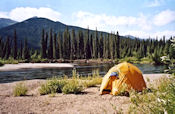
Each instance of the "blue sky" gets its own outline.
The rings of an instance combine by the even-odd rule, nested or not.
[[[164,34],[168,38],[171,36],[175,36],[175,0],[1,0],[0,5],[0,17],[9,18],[18,21],[22,21],[28,18],[35,16],[41,17],[45,17],[55,21],[60,21],[66,24],[78,26],[86,28],[89,26],[89,28],[94,30],[97,26],[97,30],[109,32],[114,32],[119,31],[119,34],[124,35],[132,35],[137,37],[146,38],[150,37],[155,38],[157,35],[160,39]]]

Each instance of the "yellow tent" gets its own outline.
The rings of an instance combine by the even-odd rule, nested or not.
[[[103,79],[100,89],[100,93],[103,94],[107,94],[109,93],[113,95],[118,95],[120,92],[123,86],[123,85],[127,85],[128,90],[129,89],[133,88],[131,89],[134,89],[138,91],[142,91],[145,87],[146,89],[146,85],[142,75],[142,72],[135,66],[129,63],[125,62],[121,63],[117,65],[116,65],[109,70],[107,74],[103,77]],[[117,78],[116,78],[112,76],[111,78],[111,74],[114,73],[114,72],[118,74]]]

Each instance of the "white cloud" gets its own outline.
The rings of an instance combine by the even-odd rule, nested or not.
[[[97,26],[98,30],[100,30],[110,32],[114,30],[119,30],[121,35],[132,35],[138,37],[145,38],[149,38],[149,37],[153,38],[158,37],[160,38],[165,35],[168,39],[171,35],[174,36],[175,36],[175,31],[169,31],[167,28],[167,31],[160,31],[156,27],[162,26],[172,22],[175,20],[175,15],[174,11],[166,10],[159,13],[154,16],[145,16],[145,15],[141,13],[140,15],[136,17],[130,16],[111,16],[104,14],[95,14],[88,12],[80,11],[73,14],[75,21],[74,25],[75,25],[87,28],[88,25],[90,29],[95,29]]]
[[[133,30],[129,31],[121,33],[121,35],[130,35],[134,36],[138,38],[138,37],[141,38],[149,38],[150,34],[149,34],[146,32],[138,30]]]
[[[129,31],[121,33],[121,35],[130,35],[141,38],[150,38],[148,37],[153,38],[159,37],[158,38],[158,39],[163,38],[161,37],[166,36],[166,39],[168,39],[172,36],[175,36],[175,30],[173,31],[165,30],[167,31],[161,31],[150,33],[143,31],[137,30],[139,31],[135,30],[132,30],[134,31]]]
[[[162,38],[163,36],[167,36],[166,37],[168,40],[171,36],[175,36],[175,30],[173,31],[168,30],[164,31],[159,31],[152,34],[153,37],[159,36],[157,37]]]
[[[174,21],[175,21],[175,11],[168,10],[164,10],[166,11],[163,11],[156,15],[155,16],[153,20],[153,23],[157,26],[162,26],[170,23]]]
[[[50,8],[42,7],[38,8],[24,7],[18,7],[14,9],[13,9],[9,12],[0,12],[0,17],[3,17],[12,19],[18,21],[22,21],[24,20],[35,16],[39,17],[43,17],[56,21],[60,20],[59,19],[61,14],[59,12],[55,11]]]
[[[151,30],[151,28],[152,28],[150,23],[148,22],[147,17],[142,14],[139,15],[139,17],[127,16],[109,16],[105,14],[95,14],[87,12],[81,11],[74,13],[73,15],[75,19],[76,23],[76,25],[83,27],[87,27],[88,25],[91,29],[95,29],[97,27],[101,29],[101,30],[105,30],[105,28],[111,27],[113,28],[119,26],[136,26],[144,30]],[[108,31],[107,29],[106,31]]]
[[[163,0],[155,0],[151,1],[150,3],[148,3],[147,7],[156,7],[160,6],[163,2]]]
[[[8,18],[7,13],[8,12],[1,12],[0,10],[0,18]]]

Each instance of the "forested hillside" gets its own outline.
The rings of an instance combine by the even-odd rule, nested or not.
[[[28,42],[31,39],[27,39],[27,38],[19,43],[19,45],[17,41],[19,36],[18,37],[17,32],[15,29],[13,32],[13,39],[8,37],[4,39],[0,38],[0,57],[3,59],[7,59],[11,58],[18,59],[29,59],[36,58],[59,59],[66,59],[70,60],[81,59],[95,59],[99,58],[104,59],[116,59],[128,57],[135,57],[139,59],[146,57],[153,59],[156,63],[160,62],[160,57],[164,55],[170,55],[171,58],[175,58],[175,50],[173,49],[170,41],[172,38],[168,39],[170,40],[165,40],[165,37],[161,38],[160,40],[156,39],[146,39],[144,40],[136,38],[135,39],[120,37],[119,32],[113,33],[107,33],[97,32],[99,31],[92,32],[91,33],[89,29],[83,30],[79,30],[76,33],[74,29],[69,30],[67,26],[64,31],[55,33],[53,29],[50,29],[48,33],[45,29],[42,29],[40,39],[40,49],[31,48],[31,46],[29,49]]]

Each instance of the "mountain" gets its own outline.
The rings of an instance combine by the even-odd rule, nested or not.
[[[15,21],[10,19],[4,18],[0,18],[0,28],[7,27],[7,26],[12,25],[18,22]]]
[[[27,38],[29,46],[29,47],[36,48],[40,48],[40,43],[42,35],[42,31],[43,29],[49,34],[50,29],[52,29],[53,33],[64,32],[64,31],[68,26],[68,28],[70,32],[73,28],[75,31],[76,32],[78,32],[78,30],[82,30],[83,31],[88,30],[80,27],[79,27],[67,25],[57,21],[57,22],[44,18],[33,17],[33,18],[28,19],[24,21],[20,22],[17,23],[0,29],[0,35],[3,39],[7,37],[12,38],[14,37],[14,30],[16,30],[18,45],[21,44],[18,42],[23,41]],[[90,34],[91,33],[96,31],[90,30]],[[106,35],[106,32],[102,32],[102,33],[105,33]],[[101,32],[100,30],[99,33],[101,33]],[[122,38],[124,37],[122,36],[121,36]]]
[[[133,39],[137,38],[136,37],[131,35],[125,35],[125,37]]]
[[[36,17],[25,20],[25,21],[14,24],[0,29],[0,36],[3,38],[7,38],[5,37],[9,36],[9,38],[13,38],[14,32],[15,29],[17,34],[17,39],[19,43],[22,39],[23,42],[25,38],[27,38],[29,46],[33,48],[40,48],[40,40],[42,35],[42,31],[43,29],[47,32],[49,33],[50,29],[52,29],[53,33],[63,32],[66,28],[67,26],[69,29],[69,31],[73,29],[76,31],[81,30],[87,30],[82,28],[74,26],[69,26],[60,22],[56,22],[45,18],[41,18]]]

